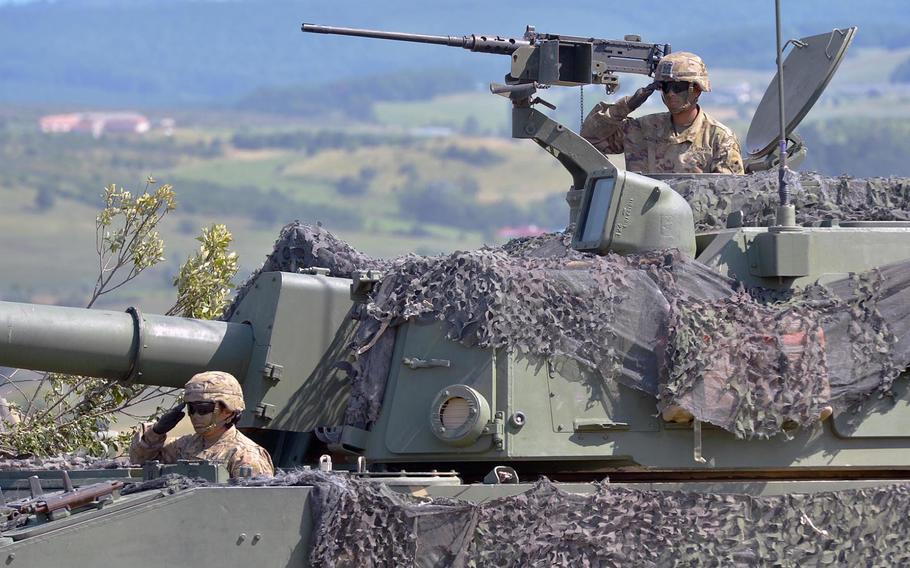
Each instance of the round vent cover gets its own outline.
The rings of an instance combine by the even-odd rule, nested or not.
[[[482,435],[484,428],[490,419],[490,410],[489,405],[485,398],[474,389],[466,385],[454,385],[444,389],[437,394],[431,406],[430,425],[435,436],[444,442],[460,446],[466,446],[472,444]]]

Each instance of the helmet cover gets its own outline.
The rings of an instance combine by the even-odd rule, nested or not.
[[[702,91],[709,92],[711,88],[707,70],[703,60],[698,56],[689,52],[673,52],[660,59],[654,77],[655,81],[661,82],[684,81],[693,83],[699,86]]]
[[[197,402],[208,401],[221,402],[229,410],[236,412],[243,411],[245,407],[242,388],[234,376],[226,372],[218,371],[208,371],[194,375],[184,386],[184,402]]]

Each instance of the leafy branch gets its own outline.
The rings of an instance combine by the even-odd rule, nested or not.
[[[0,439],[0,453],[8,455],[30,455],[43,456],[81,451],[95,455],[106,452],[110,443],[118,450],[128,441],[129,431],[105,441],[103,434],[121,415],[137,417],[131,410],[143,403],[174,394],[178,389],[153,388],[111,382],[97,378],[51,373],[43,374],[38,381],[28,381],[16,377],[18,369],[7,375],[0,374],[0,384],[10,384],[25,404],[9,403],[10,412],[15,414],[19,422],[5,424],[6,431]],[[105,188],[103,208],[96,218],[96,250],[98,261],[98,273],[93,290],[86,307],[91,308],[99,298],[124,286],[148,269],[164,260],[164,242],[157,229],[164,218],[176,208],[175,192],[171,184],[160,184],[149,176],[142,192],[134,196],[130,191],[112,184]],[[167,314],[206,319],[219,317],[227,304],[239,263],[237,254],[228,250],[233,238],[225,225],[216,224],[202,230],[199,250],[184,263],[174,281],[177,291],[177,301]],[[29,396],[24,387],[26,382],[36,386]]]

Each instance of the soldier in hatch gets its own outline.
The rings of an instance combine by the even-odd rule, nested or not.
[[[165,463],[174,463],[181,459],[205,459],[224,463],[231,477],[239,477],[242,468],[249,467],[252,475],[273,475],[274,469],[268,452],[241,433],[234,427],[245,407],[242,390],[237,380],[227,372],[210,371],[195,375],[186,383],[183,402],[173,409],[162,415],[154,425],[145,425],[135,434],[130,447],[130,458],[133,464],[151,460],[160,460]],[[187,410],[196,434],[168,440],[166,434],[176,426],[184,416],[184,406]]]
[[[626,170],[648,173],[744,173],[739,143],[731,130],[704,112],[697,103],[701,92],[711,90],[706,68],[701,58],[689,52],[677,52],[664,56],[658,64],[653,83],[614,103],[599,103],[586,118],[580,134],[604,154],[625,153]],[[655,90],[661,90],[663,102],[670,112],[647,115],[639,119],[627,116],[647,100]]]

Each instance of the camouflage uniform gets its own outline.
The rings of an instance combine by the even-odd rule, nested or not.
[[[240,432],[232,424],[217,439],[206,439],[201,432],[168,441],[166,433],[156,432],[151,426],[144,424],[134,437],[130,447],[130,458],[133,464],[151,460],[159,460],[165,463],[174,463],[181,459],[203,459],[223,462],[228,470],[231,477],[239,477],[242,467],[248,466],[253,475],[274,475],[274,469],[269,453]],[[184,401],[188,403],[209,401],[222,403],[225,408],[238,414],[244,409],[243,392],[237,380],[229,373],[210,371],[197,374],[188,381],[184,390]],[[175,419],[166,430],[177,424]],[[175,411],[180,412],[179,406]]]
[[[159,460],[165,463],[174,463],[182,459],[203,459],[224,462],[231,477],[239,477],[241,466],[249,466],[253,475],[274,475],[274,469],[270,456],[266,451],[240,432],[234,427],[229,428],[221,437],[212,442],[208,442],[199,434],[186,435],[176,439],[167,440],[167,434],[156,434],[149,425],[143,425],[141,431],[134,436],[130,449],[130,459],[134,464],[152,460]]]
[[[675,132],[670,113],[657,113],[638,118],[628,117],[627,96],[612,104],[599,103],[586,118],[581,129],[581,135],[603,153],[610,154],[625,153],[626,170],[649,173],[716,173],[743,174],[744,170],[738,141],[731,130],[700,109],[697,118],[689,127],[679,133]]]
[[[658,85],[683,84],[689,89],[683,99],[681,94],[669,98],[666,90],[662,96],[669,109],[687,110],[696,104],[699,94],[712,90],[707,69],[701,58],[690,52],[675,52],[667,55],[660,60],[654,74],[654,83],[612,104],[599,103],[586,118],[580,134],[605,154],[625,153],[626,170],[649,173],[715,173],[742,174],[744,171],[739,144],[733,132],[699,108],[695,120],[681,132],[676,131],[670,113],[653,114],[639,118],[632,118],[628,115],[645,101]]]

